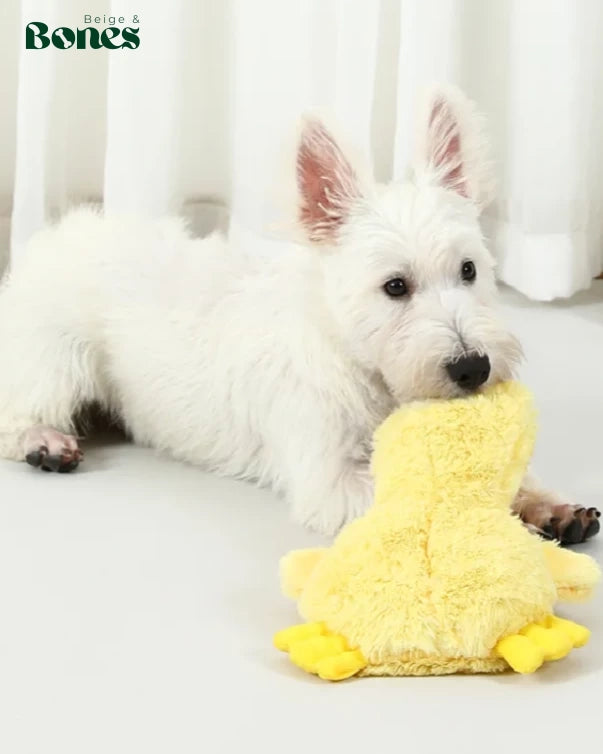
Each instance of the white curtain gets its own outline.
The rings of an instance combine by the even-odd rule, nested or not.
[[[268,227],[280,221],[278,195],[289,190],[281,182],[281,154],[300,114],[306,109],[331,111],[347,131],[349,141],[371,155],[378,180],[402,179],[412,150],[414,102],[421,86],[438,80],[459,84],[488,116],[500,194],[484,217],[484,229],[498,258],[500,278],[535,299],[563,297],[585,288],[603,268],[603,52],[599,37],[603,16],[601,0],[181,0],[97,0],[92,4],[78,0],[10,0],[3,37],[18,40],[0,50],[5,98],[0,145],[0,213],[8,214],[12,203],[11,264],[18,265],[27,239],[45,220],[82,201],[103,201],[108,208],[152,212],[182,211],[191,216],[199,232],[223,221],[229,209],[232,237],[253,239],[253,248],[274,245]],[[141,45],[137,50],[24,50],[25,23],[39,20],[50,26],[84,27],[84,13],[139,17]]]

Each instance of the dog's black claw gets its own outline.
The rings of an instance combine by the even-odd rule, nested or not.
[[[27,454],[25,459],[28,464],[47,472],[69,473],[78,467],[82,456],[81,451],[77,450],[74,457],[59,455],[48,455],[48,450],[45,446],[41,446],[40,448]]]
[[[62,460],[61,456],[55,455],[50,455],[45,458],[42,467],[45,470],[52,471],[54,472],[59,470],[62,464]]]
[[[562,544],[576,544],[583,541],[584,528],[578,519],[573,519],[561,534],[561,540]]]
[[[596,518],[589,523],[584,533],[584,540],[588,539],[597,534],[600,530],[600,525],[599,520]]]
[[[27,454],[25,459],[28,464],[34,467],[40,467],[44,458],[46,454],[40,450],[36,450],[31,452]]]
[[[59,473],[68,473],[76,469],[79,464],[79,460],[74,459],[63,464],[57,469]]]

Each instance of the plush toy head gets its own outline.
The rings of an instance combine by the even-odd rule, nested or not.
[[[468,399],[411,404],[391,415],[375,432],[372,464],[376,487],[375,504],[391,503],[398,508],[412,497],[423,505],[433,506],[441,497],[458,511],[492,506],[508,511],[525,473],[534,445],[536,424],[533,405],[529,393],[517,383],[510,382]]]
[[[544,660],[557,659],[587,641],[588,630],[552,616],[553,605],[558,598],[586,598],[600,575],[596,564],[586,556],[564,551],[531,535],[509,510],[531,454],[536,429],[530,394],[517,383],[504,383],[468,398],[408,405],[391,415],[376,432],[373,460],[376,504],[362,517],[346,526],[329,549],[292,552],[282,560],[283,591],[298,601],[299,611],[308,623],[282,631],[275,638],[276,646],[289,652],[294,662],[308,671],[334,680],[352,675],[406,675],[501,671],[511,667],[523,673],[535,670]]]

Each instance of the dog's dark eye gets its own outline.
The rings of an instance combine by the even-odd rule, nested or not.
[[[406,295],[408,292],[407,286],[403,278],[395,278],[385,282],[384,289],[388,296],[393,297],[400,297]]]
[[[472,261],[468,260],[463,263],[461,267],[461,277],[463,281],[467,282],[471,282],[475,280],[476,276],[476,270],[475,265]]]

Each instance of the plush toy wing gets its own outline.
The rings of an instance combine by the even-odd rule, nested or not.
[[[310,548],[306,549],[298,550],[289,553],[281,559],[280,567],[281,587],[283,593],[292,599],[297,600],[300,596],[311,574],[318,563],[327,552],[327,548]]]

